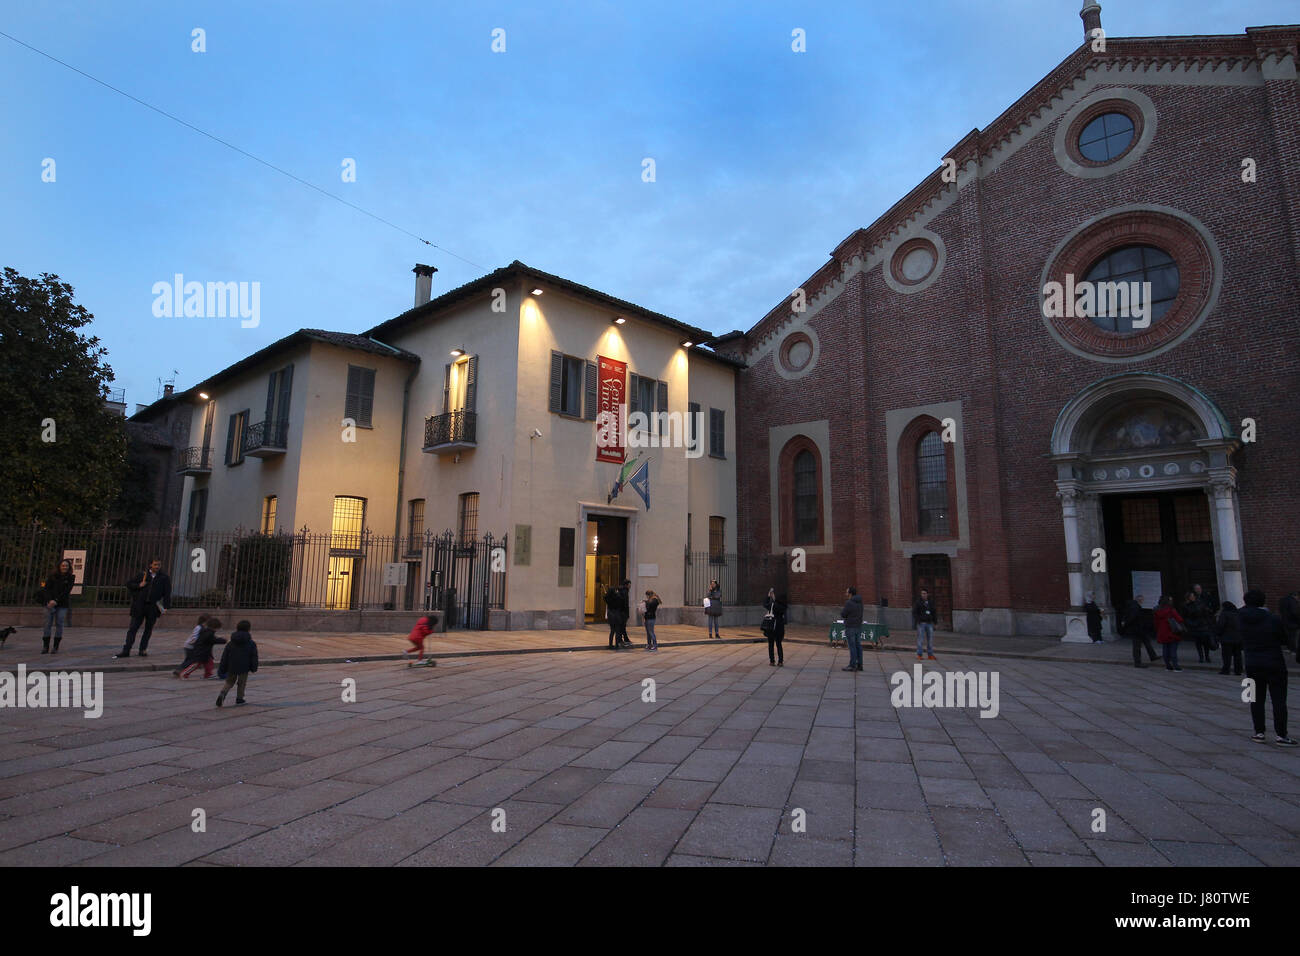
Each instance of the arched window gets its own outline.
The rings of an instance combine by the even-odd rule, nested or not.
[[[923,541],[948,540],[959,537],[960,527],[957,504],[955,442],[943,440],[944,423],[930,415],[920,415],[902,431],[897,444],[899,530],[904,541]]]
[[[793,490],[794,532],[793,543],[797,545],[816,544],[821,538],[817,459],[811,451],[804,449],[795,456],[793,467]]]
[[[822,453],[815,442],[805,435],[799,435],[789,440],[779,454],[777,496],[779,504],[779,543],[781,547],[798,546],[816,546],[824,544],[825,505],[823,499]]]
[[[917,526],[918,534],[925,537],[950,535],[949,509],[946,454],[940,434],[931,430],[918,442],[916,450],[917,503]]]

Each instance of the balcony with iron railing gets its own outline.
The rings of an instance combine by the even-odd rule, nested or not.
[[[198,476],[211,474],[212,465],[212,449],[207,447],[191,447],[178,450],[177,474],[184,476]]]
[[[246,456],[264,458],[285,454],[287,450],[288,421],[268,422],[264,421],[249,427],[243,439],[243,452]]]
[[[442,454],[476,448],[476,416],[475,412],[462,409],[426,418],[423,451],[427,453]]]

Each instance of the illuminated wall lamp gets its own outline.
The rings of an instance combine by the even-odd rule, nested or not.
[[[622,316],[618,316],[613,319],[613,323],[617,325],[622,325],[626,323],[626,318]]]
[[[453,348],[450,352],[450,356],[457,358],[464,356],[466,352],[463,347],[459,348]]]

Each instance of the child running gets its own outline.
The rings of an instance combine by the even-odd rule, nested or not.
[[[217,637],[216,632],[223,624],[218,618],[212,617],[206,621],[197,638],[191,653],[190,663],[181,673],[182,678],[187,679],[194,670],[202,664],[204,671],[204,679],[212,678],[214,669],[213,648],[216,644],[223,644],[227,643],[226,639]]]
[[[192,663],[192,652],[205,623],[210,619],[207,614],[199,616],[196,624],[191,635],[183,645],[184,659],[172,673],[174,678],[179,678],[182,670]]]
[[[258,671],[258,657],[256,644],[251,637],[251,625],[247,620],[240,620],[223,653],[218,670],[218,677],[223,678],[225,683],[216,700],[216,707],[222,707],[228,693],[232,687],[237,687],[237,695],[235,703],[239,705],[245,704],[245,688],[249,674]]]
[[[428,616],[423,616],[417,622],[408,636],[409,640],[413,646],[403,651],[404,654],[408,654],[418,652],[417,661],[422,661],[424,657],[424,641],[432,631],[432,622]]]

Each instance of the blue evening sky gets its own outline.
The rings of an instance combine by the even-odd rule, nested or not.
[[[870,223],[938,165],[945,152],[972,128],[984,127],[1083,41],[1079,0],[911,0],[907,2],[486,2],[37,2],[6,5],[0,29],[445,248],[474,266],[372,220],[0,36],[0,262],[28,275],[57,273],[89,311],[131,409],[158,397],[160,377],[184,388],[302,326],[359,332],[411,306],[416,261],[436,265],[435,295],[516,259],[715,332],[748,328],[818,267],[846,234]],[[1295,0],[1107,0],[1102,21],[1111,36],[1241,33],[1248,26],[1295,22]],[[261,282],[260,326],[243,329],[238,318],[154,318],[152,286],[177,274],[194,281]],[[206,53],[191,52],[193,28],[206,30]],[[356,183],[340,181],[345,158],[356,160]],[[791,51],[793,29],[805,30],[807,53]],[[493,28],[505,29],[505,53],[491,52]],[[641,181],[645,157],[656,160],[656,182]],[[42,182],[42,161],[55,159],[56,182]]]

